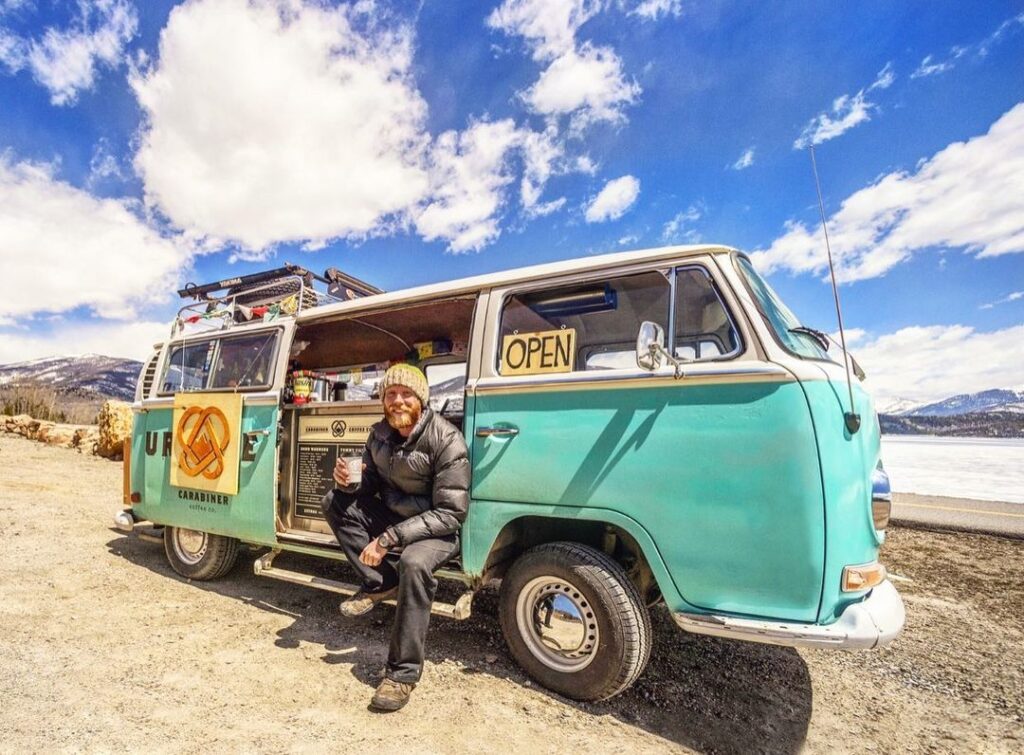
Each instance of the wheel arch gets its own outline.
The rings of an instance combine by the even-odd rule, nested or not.
[[[474,548],[475,563],[464,563],[467,571],[481,574],[484,581],[500,578],[519,555],[536,545],[559,541],[571,541],[588,545],[607,554],[623,567],[645,601],[651,604],[660,594],[672,607],[682,602],[650,534],[635,520],[615,512],[594,509],[555,507],[539,512],[536,506],[522,506],[491,523],[487,537],[474,538],[482,548]]]

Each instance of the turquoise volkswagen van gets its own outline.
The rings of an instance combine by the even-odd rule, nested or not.
[[[159,345],[140,376],[125,484],[126,510],[115,517],[119,527],[160,538],[173,569],[191,579],[215,579],[230,571],[244,544],[269,549],[254,562],[255,574],[340,593],[355,587],[274,565],[277,555],[288,550],[339,561],[344,558],[319,510],[336,458],[359,451],[381,410],[374,388],[389,363],[414,360],[429,376],[432,408],[462,428],[472,457],[472,498],[459,556],[440,573],[465,585],[460,598],[433,610],[456,620],[469,616],[475,591],[500,582],[500,622],[511,653],[529,675],[553,690],[580,700],[606,699],[629,687],[641,674],[652,648],[649,611],[667,609],[683,631],[779,645],[869,649],[889,643],[904,626],[904,606],[877,559],[889,516],[889,486],[879,455],[879,426],[871,398],[858,381],[848,388],[845,362],[816,331],[802,327],[740,251],[716,246],[688,246],[595,256],[387,293],[334,276],[328,297],[307,272],[291,267],[271,282],[248,285],[242,279],[184,291],[198,300],[182,310],[170,339]],[[846,414],[862,418],[852,433]]]

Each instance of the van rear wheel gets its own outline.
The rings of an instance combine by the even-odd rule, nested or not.
[[[535,547],[520,557],[501,581],[500,616],[503,633],[514,659],[532,677],[544,686],[570,698],[583,701],[605,700],[623,691],[636,681],[649,659],[651,640],[649,615],[637,590],[620,565],[602,552],[585,545],[568,542],[555,542]]]
[[[170,565],[179,574],[189,579],[204,580],[212,580],[224,576],[234,565],[237,559],[240,545],[237,539],[184,528],[168,526],[164,528],[164,549]]]

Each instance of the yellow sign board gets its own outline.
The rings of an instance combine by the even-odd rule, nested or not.
[[[503,337],[500,374],[505,376],[571,372],[574,367],[575,357],[576,329],[565,328],[548,331],[511,334]]]
[[[173,458],[170,468],[170,485],[231,495],[237,494],[238,490],[242,396],[236,393],[180,393],[175,395],[173,414]]]

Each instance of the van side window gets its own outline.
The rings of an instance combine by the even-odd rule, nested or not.
[[[663,272],[653,271],[598,281],[527,292],[511,296],[502,311],[497,371],[502,375],[542,374],[616,368],[635,368],[635,343],[640,324],[647,319],[666,327],[670,296],[670,283]]]
[[[732,355],[740,348],[739,335],[711,278],[702,267],[686,267],[676,270],[676,301],[674,323],[675,342],[673,355],[688,360],[710,360]]]
[[[215,341],[209,340],[176,347],[170,352],[161,386],[161,392],[192,391],[201,390],[205,388],[210,370]]]

